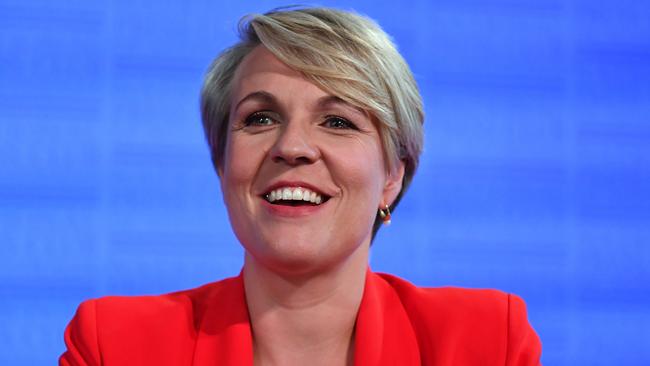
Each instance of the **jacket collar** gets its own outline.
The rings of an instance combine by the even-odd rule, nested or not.
[[[355,349],[354,362],[355,366],[368,365],[401,365],[405,366],[420,365],[419,349],[416,336],[407,313],[398,295],[390,284],[379,275],[368,269],[363,297],[357,318],[355,333]]]
[[[368,269],[364,291],[355,328],[355,339],[354,362],[356,366],[377,365],[421,365],[417,340],[408,315],[397,293],[381,276]],[[195,366],[211,364],[222,365],[253,366],[252,337],[244,290],[242,273],[238,276],[217,282],[204,298],[199,298],[194,306],[194,314],[198,319],[196,341],[193,360]]]
[[[253,366],[252,338],[249,317],[246,302],[242,274],[236,277],[230,278],[213,284],[214,288],[203,298],[199,299],[195,305],[194,314],[199,319],[199,323],[196,327],[198,333],[193,358],[193,365],[198,366],[210,365],[239,366]]]

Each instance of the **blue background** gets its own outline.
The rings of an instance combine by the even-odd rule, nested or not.
[[[395,40],[417,77],[426,105],[426,148],[414,184],[395,214],[392,226],[381,230],[370,258],[374,269],[393,273],[424,286],[448,285],[497,288],[519,294],[528,302],[530,320],[543,339],[545,365],[650,365],[650,11],[650,3],[642,0],[495,0],[439,0],[402,3],[383,1],[324,1],[320,4],[355,9],[376,19]],[[236,22],[244,13],[265,11],[285,3],[277,1],[242,2],[232,1],[42,1],[0,0],[0,363],[15,365],[53,364],[63,349],[62,332],[82,299],[110,294],[153,294],[188,288],[238,273],[243,253],[231,232],[200,125],[197,99],[204,70],[215,55],[236,40]]]

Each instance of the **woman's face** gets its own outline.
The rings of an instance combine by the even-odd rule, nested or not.
[[[256,261],[277,272],[302,273],[324,269],[343,261],[355,252],[368,249],[372,226],[377,210],[382,203],[391,203],[401,188],[403,166],[389,176],[385,168],[379,132],[368,114],[327,93],[281,62],[263,46],[258,46],[243,60],[234,76],[227,142],[223,162],[219,168],[222,190],[234,231],[246,250]]]

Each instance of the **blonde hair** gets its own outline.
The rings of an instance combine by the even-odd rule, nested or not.
[[[209,67],[201,93],[201,108],[204,131],[211,149],[213,163],[217,168],[221,164],[226,143],[231,84],[236,69],[245,56],[257,46],[262,45],[291,68],[300,72],[315,85],[353,105],[369,112],[377,120],[388,170],[393,171],[400,160],[406,164],[402,190],[392,205],[393,210],[410,183],[417,167],[423,143],[423,106],[416,83],[408,66],[387,34],[373,20],[354,13],[335,9],[309,7],[277,9],[262,15],[250,15],[241,19],[239,28],[240,42],[222,52]],[[376,220],[373,233],[377,231],[380,220]]]

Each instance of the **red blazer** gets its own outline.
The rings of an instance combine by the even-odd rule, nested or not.
[[[354,365],[428,365],[443,366],[476,365],[506,365],[510,366],[539,365],[541,345],[538,337],[527,321],[525,304],[519,297],[494,290],[473,290],[454,288],[419,288],[394,276],[368,271],[365,288],[356,323]],[[160,296],[108,297],[83,302],[65,332],[66,351],[59,360],[59,365],[223,365],[252,366],[252,338],[241,275],[194,289]]]

